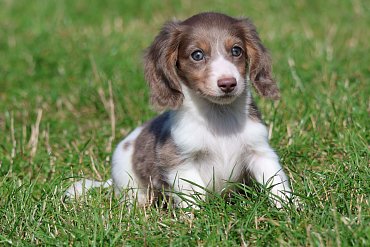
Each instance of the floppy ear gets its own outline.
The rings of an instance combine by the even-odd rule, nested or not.
[[[161,110],[168,108],[177,109],[182,103],[184,95],[183,97],[179,78],[176,71],[176,64],[178,52],[179,40],[180,32],[178,22],[169,22],[164,25],[162,29],[146,52],[144,59],[145,78],[150,88],[150,94],[151,102],[156,109]]]
[[[276,83],[272,76],[271,59],[266,48],[262,44],[255,27],[249,19],[241,19],[240,22],[241,27],[242,27],[245,39],[245,44],[247,53],[247,57],[249,66],[249,76],[252,83],[259,95],[270,98],[274,99],[278,99],[280,97],[280,93]]]

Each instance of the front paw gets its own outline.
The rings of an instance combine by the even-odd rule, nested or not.
[[[291,191],[279,191],[274,193],[272,192],[271,191],[270,199],[273,203],[277,209],[281,209],[284,207],[294,208],[294,209],[298,211],[302,211],[304,207],[304,204],[297,195],[293,195]]]
[[[290,204],[292,197],[292,192],[289,190],[284,190],[284,188],[280,189],[280,190],[274,187],[271,191],[270,194],[270,200],[272,201],[276,208],[280,209],[283,208],[284,205],[286,205]]]

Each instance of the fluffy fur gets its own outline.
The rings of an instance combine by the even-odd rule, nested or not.
[[[279,162],[278,157],[268,143],[267,130],[253,101],[247,79],[248,77],[259,95],[275,99],[279,97],[279,91],[271,73],[271,60],[259,37],[253,24],[247,19],[236,19],[219,13],[201,13],[183,21],[168,22],[163,28],[147,51],[145,57],[145,76],[150,88],[152,104],[159,110],[169,109],[158,117],[139,127],[118,144],[112,159],[112,179],[115,192],[118,196],[123,191],[128,192],[129,198],[143,204],[156,197],[160,192],[164,191],[173,197],[176,205],[181,207],[194,206],[191,195],[186,201],[177,194],[190,195],[196,194],[203,198],[206,194],[205,189],[223,193],[228,181],[244,183],[251,178],[264,185],[271,185],[271,194],[285,200],[289,198],[291,192],[287,178]],[[277,206],[281,206],[279,200],[274,200]]]

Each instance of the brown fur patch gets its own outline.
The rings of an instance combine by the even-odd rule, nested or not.
[[[240,19],[238,25],[243,31],[243,35],[245,39],[245,43],[249,61],[249,76],[251,80],[253,85],[258,93],[262,96],[274,99],[278,99],[280,97],[280,93],[276,83],[272,77],[271,60],[270,56],[267,50],[263,45],[259,37],[255,27],[249,19]]]
[[[133,168],[136,175],[140,180],[141,186],[145,188],[152,187],[158,190],[168,187],[166,175],[168,168],[179,165],[183,162],[183,158],[180,156],[179,152],[170,135],[170,112],[166,112],[146,124],[144,128],[136,140],[133,157]]]
[[[183,96],[179,79],[176,72],[177,51],[180,33],[178,23],[174,22],[170,22],[165,24],[161,31],[155,39],[152,45],[148,49],[145,56],[145,77],[150,87],[151,99],[153,106],[159,110],[164,109],[168,107],[174,109],[178,108],[182,104]]]

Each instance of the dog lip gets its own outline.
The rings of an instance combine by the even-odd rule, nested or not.
[[[207,98],[210,101],[217,104],[229,104],[233,102],[237,97],[239,95],[234,94],[226,93],[222,95],[204,95],[206,99]]]
[[[225,93],[225,94],[218,96],[215,97],[222,98],[229,98],[237,96],[234,94],[229,93]]]

